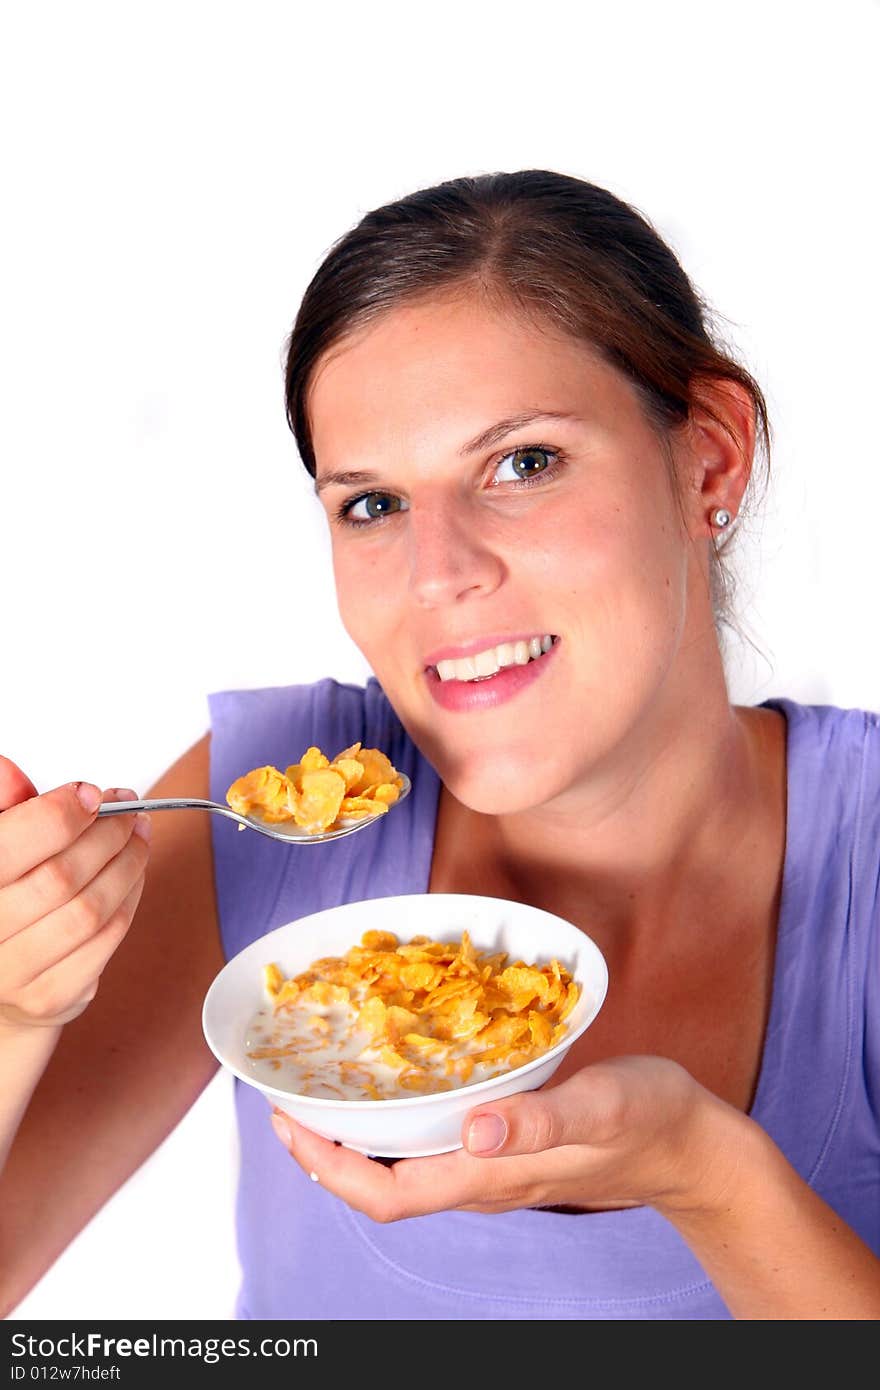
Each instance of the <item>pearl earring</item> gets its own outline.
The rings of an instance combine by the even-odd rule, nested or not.
[[[712,524],[720,528],[725,528],[729,526],[732,520],[730,512],[722,508],[718,508],[712,513],[711,520]]]

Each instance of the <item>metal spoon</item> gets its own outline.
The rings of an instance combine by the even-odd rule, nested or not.
[[[300,844],[320,843],[349,835],[367,827],[391,812],[411,791],[411,781],[405,774],[400,774],[403,783],[397,801],[390,806],[388,811],[342,823],[339,827],[312,834],[293,822],[268,823],[253,815],[243,815],[222,804],[208,800],[187,798],[171,798],[103,803],[98,809],[98,815],[112,815],[145,811],[200,809],[218,813],[239,822],[241,828],[248,827],[272,838]]]

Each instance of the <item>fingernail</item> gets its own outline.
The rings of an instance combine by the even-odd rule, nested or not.
[[[468,1151],[476,1153],[489,1153],[501,1147],[507,1136],[507,1126],[505,1122],[500,1116],[492,1114],[486,1114],[477,1117],[470,1123],[467,1136]]]
[[[102,794],[100,790],[97,786],[83,782],[76,783],[76,794],[80,802],[86,811],[90,813],[94,812],[101,803],[102,799]]]
[[[150,843],[152,832],[151,817],[145,812],[136,813],[133,833],[140,836],[146,843]]]
[[[291,1139],[290,1129],[286,1119],[281,1113],[275,1111],[271,1116],[271,1122],[276,1135],[283,1144],[287,1147],[289,1146]]]
[[[114,800],[121,801],[134,801],[139,799],[136,792],[132,789],[128,788],[113,788],[110,794]]]

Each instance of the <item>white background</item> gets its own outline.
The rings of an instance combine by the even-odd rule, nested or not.
[[[302,291],[332,242],[369,208],[446,177],[528,167],[552,168],[603,184],[644,211],[675,248],[692,279],[728,321],[727,334],[767,392],[777,439],[770,494],[747,532],[739,615],[761,655],[743,644],[731,654],[731,695],[746,704],[780,693],[805,700],[880,708],[875,579],[880,486],[877,440],[877,74],[880,9],[868,0],[738,0],[734,3],[486,3],[314,5],[295,3],[30,3],[8,10],[0,39],[0,116],[4,133],[2,249],[2,660],[0,745],[44,791],[74,777],[143,790],[207,728],[207,691],[366,675],[336,616],[323,520],[284,423],[280,353]],[[111,1202],[17,1310],[15,1317],[227,1317],[237,1282],[232,1221],[236,1154],[227,1078],[218,1077],[172,1137]]]

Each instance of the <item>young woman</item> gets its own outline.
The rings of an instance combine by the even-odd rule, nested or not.
[[[384,1165],[330,1143],[268,1111],[258,1092],[238,1086],[242,1157],[239,1234],[244,1280],[238,1314],[255,1318],[872,1318],[880,1315],[878,948],[880,920],[880,717],[778,698],[749,709],[729,703],[718,631],[727,614],[724,553],[768,427],[760,388],[709,336],[705,313],[674,256],[639,215],[601,188],[543,170],[452,181],[372,212],[332,249],[307,291],[289,342],[288,418],[328,516],[341,618],[376,675],[364,689],[334,683],[212,694],[211,731],[149,793],[223,796],[236,775],[314,743],[333,752],[357,740],[383,748],[414,783],[411,798],[376,832],[327,845],[316,864],[215,817],[155,817],[152,854],[120,816],[98,822],[69,786],[42,795],[7,761],[0,831],[0,990],[7,1160],[2,1209],[6,1304],[11,1307],[96,1209],[175,1124],[214,1071],[199,1032],[199,1002],[224,958],[280,923],[335,903],[405,891],[473,892],[526,901],[575,921],[601,946],[612,980],[605,1008],[546,1088],[472,1111],[456,1153]]]

